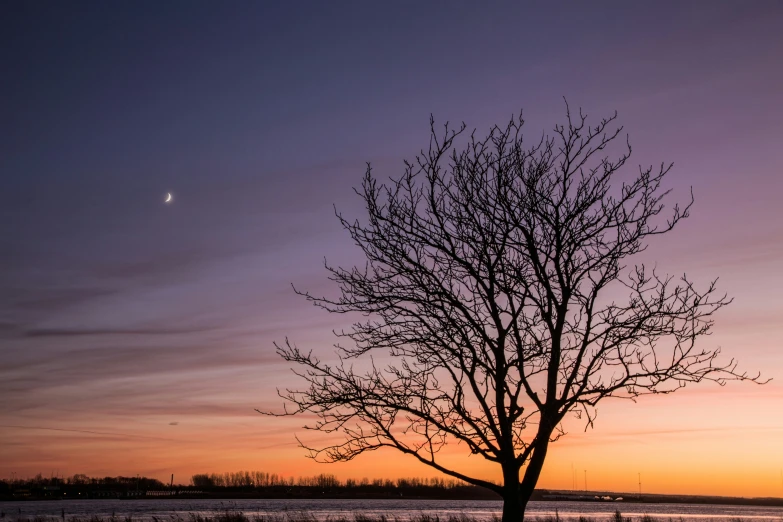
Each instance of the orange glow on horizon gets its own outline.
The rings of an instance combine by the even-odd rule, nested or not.
[[[645,397],[636,404],[619,400],[602,406],[595,429],[584,432],[581,424],[573,419],[566,425],[567,435],[551,446],[538,488],[573,489],[572,469],[576,470],[576,489],[583,490],[586,469],[588,490],[637,492],[640,472],[643,493],[691,494],[757,497],[783,497],[780,480],[782,424],[759,423],[758,413],[783,399],[783,389],[777,386],[758,387],[735,384],[727,388],[697,389],[679,392],[679,401],[669,396]],[[192,474],[246,470],[257,470],[292,477],[329,473],[341,479],[421,477],[440,476],[434,471],[389,449],[371,452],[348,463],[318,464],[304,457],[304,451],[295,445],[293,434],[323,440],[297,428],[297,419],[272,419],[250,414],[238,417],[185,420],[161,427],[154,418],[126,429],[106,430],[90,427],[73,432],[4,427],[0,445],[0,477],[15,472],[17,477],[56,474],[64,477],[80,472],[91,476],[142,475],[167,481],[173,472],[177,483],[188,483]],[[450,446],[441,457],[460,471],[497,482],[502,477],[493,464],[475,456],[465,456],[462,446]],[[704,407],[704,395],[723,399]],[[70,430],[68,423],[60,423],[57,430]]]

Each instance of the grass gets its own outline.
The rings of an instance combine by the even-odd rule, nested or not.
[[[375,516],[359,514],[329,516],[325,519],[319,519],[307,512],[290,512],[275,514],[249,516],[239,511],[228,511],[207,515],[193,513],[163,517],[149,516],[134,519],[130,516],[118,517],[114,515],[103,517],[95,515],[81,517],[77,516],[65,517],[64,522],[139,522],[150,519],[154,522],[501,522],[497,515],[489,519],[471,517],[465,514],[444,516],[421,514],[410,518],[384,515]],[[527,522],[684,522],[682,518],[676,519],[650,516],[646,514],[636,518],[623,516],[618,510],[607,519],[594,518],[585,516],[573,517],[562,517],[557,513],[541,517],[527,517]],[[57,522],[63,518],[55,516],[37,516],[13,519],[17,522]],[[731,518],[724,522],[746,522],[740,518]]]

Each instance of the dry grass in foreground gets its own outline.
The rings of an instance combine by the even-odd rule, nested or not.
[[[52,516],[41,516],[12,519],[18,522],[56,522],[62,520],[66,522],[139,522],[152,520],[154,522],[500,522],[499,516],[484,518],[472,517],[464,514],[444,516],[421,514],[410,517],[385,516],[387,515],[374,516],[359,514],[344,515],[340,514],[321,519],[307,512],[288,512],[279,514],[257,515],[249,516],[237,511],[227,511],[210,515],[205,515],[192,513],[172,515],[167,517],[150,516],[134,518],[130,516],[123,517],[113,516],[71,516],[63,518]],[[608,518],[598,518],[582,516],[574,517],[562,516],[558,514],[540,517],[527,517],[528,522],[684,522],[682,518],[656,517],[645,515],[634,517],[626,517],[617,511]],[[727,518],[720,522],[747,522],[741,518]],[[777,522],[783,522],[782,518]]]

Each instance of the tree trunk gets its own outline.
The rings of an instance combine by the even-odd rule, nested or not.
[[[525,504],[523,504],[522,500],[517,491],[516,491],[511,495],[504,495],[502,517],[501,522],[522,522],[524,518],[525,508]]]
[[[524,516],[526,501],[520,495],[519,468],[515,463],[503,466],[504,483],[503,488],[503,503],[502,522],[522,522]]]

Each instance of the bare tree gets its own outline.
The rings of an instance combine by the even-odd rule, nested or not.
[[[661,186],[672,165],[643,169],[619,186],[610,184],[630,157],[631,146],[621,142],[615,114],[590,127],[581,110],[577,118],[567,111],[567,122],[530,147],[523,146],[521,114],[504,127],[494,127],[484,139],[464,135],[465,126],[439,134],[433,125],[429,148],[387,185],[379,184],[368,166],[359,194],[366,204],[369,219],[364,223],[336,215],[367,258],[366,267],[326,267],[341,293],[334,299],[300,293],[327,312],[363,314],[364,318],[336,336],[349,339],[350,346],[336,345],[340,362],[330,364],[288,342],[276,346],[283,359],[305,368],[297,372],[310,386],[278,393],[292,405],[282,415],[314,414],[318,420],[305,428],[342,435],[338,444],[309,449],[311,458],[327,462],[346,461],[371,450],[390,446],[445,474],[497,492],[504,499],[503,522],[521,521],[551,444],[564,434],[562,421],[570,411],[592,426],[598,401],[608,397],[635,398],[643,394],[670,393],[694,381],[759,380],[737,370],[734,360],[719,362],[719,349],[695,348],[696,339],[710,332],[714,313],[731,301],[711,284],[700,290],[689,278],[662,276],[643,265],[625,266],[629,258],[645,250],[648,237],[667,233],[688,215],[692,202],[666,210],[664,202],[670,192]],[[444,464],[438,453],[448,443],[464,444],[465,450],[500,465],[502,485],[477,478]],[[614,160],[608,156],[613,141],[623,149]],[[612,298],[620,289],[630,297],[621,303]],[[382,352],[389,362],[376,365],[376,353]]]

